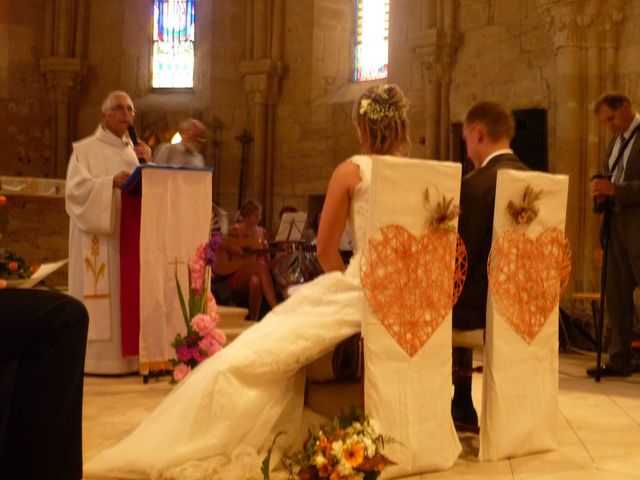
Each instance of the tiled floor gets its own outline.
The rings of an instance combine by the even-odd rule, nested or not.
[[[472,454],[477,448],[477,438],[471,437],[463,438],[464,452],[452,470],[411,478],[427,480],[475,479],[516,480],[623,480],[640,479],[640,373],[626,379],[604,379],[599,385],[584,375],[586,367],[595,363],[593,357],[579,354],[562,354],[560,358],[560,446],[556,452],[530,456],[494,463],[479,463]],[[143,385],[141,378],[132,376],[117,378],[86,377],[85,386],[84,423],[84,459],[91,458],[104,448],[116,442],[140,422],[172,389],[166,378]],[[474,375],[474,401],[479,405],[481,381],[480,375]]]

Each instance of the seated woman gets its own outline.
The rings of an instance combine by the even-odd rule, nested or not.
[[[330,180],[318,235],[318,258],[326,273],[308,283],[221,351],[198,366],[135,431],[113,448],[104,451],[86,465],[86,478],[183,479],[234,480],[260,479],[260,464],[276,433],[283,430],[289,433],[278,441],[278,449],[294,441],[301,428],[304,397],[304,366],[331,350],[339,342],[359,332],[365,312],[366,302],[360,278],[360,249],[366,244],[371,171],[377,155],[399,155],[408,145],[407,101],[400,89],[392,84],[370,87],[354,104],[353,117],[364,153],[347,159],[336,168]],[[347,220],[352,225],[356,241],[354,257],[346,269],[339,251],[340,240]]]
[[[248,293],[249,320],[257,320],[261,309],[262,297],[265,297],[270,307],[273,308],[278,304],[268,262],[268,257],[264,255],[246,254],[242,247],[253,249],[263,249],[267,247],[266,230],[259,226],[262,216],[262,208],[259,203],[250,199],[243,204],[239,211],[239,221],[228,229],[227,235],[223,237],[220,248],[226,251],[230,259],[235,262],[238,268],[226,281],[233,292]]]

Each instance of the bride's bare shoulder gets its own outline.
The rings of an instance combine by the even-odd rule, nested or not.
[[[337,178],[341,180],[346,184],[354,185],[360,182],[361,178],[360,173],[360,169],[359,165],[350,158],[345,160],[336,167],[332,175],[333,178]]]

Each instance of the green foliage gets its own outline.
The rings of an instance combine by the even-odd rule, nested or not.
[[[191,327],[185,301],[178,277],[177,270],[177,266],[175,272],[175,278],[177,291],[180,305],[184,320],[187,328],[187,332],[191,332]]]
[[[263,460],[261,467],[261,471],[263,475],[263,480],[269,480],[270,476],[269,477],[270,469],[270,463],[272,451],[279,436],[286,434],[287,433],[283,431],[279,431],[274,437],[271,445],[267,452],[267,454]]]

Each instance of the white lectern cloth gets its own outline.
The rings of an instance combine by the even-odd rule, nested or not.
[[[385,455],[398,464],[384,470],[381,477],[385,479],[450,468],[456,460],[461,448],[451,419],[451,334],[452,328],[450,311],[428,341],[415,355],[409,356],[391,336],[367,303],[363,317],[362,331],[364,338],[365,376],[365,409],[370,416],[379,421],[382,432],[396,440],[385,445]],[[429,208],[425,208],[425,188],[429,188],[432,203],[444,195],[458,205],[459,199],[461,170],[459,164],[446,162],[378,157],[373,163],[370,202],[369,238],[377,238],[381,226],[400,225],[416,236],[424,234],[430,219]],[[450,260],[453,265],[455,254],[455,245],[450,254]],[[412,294],[406,290],[400,294]]]
[[[545,324],[529,345],[501,315],[490,288],[488,297],[483,384],[483,400],[480,430],[480,445],[479,456],[482,461],[491,461],[556,449],[558,440],[558,307],[556,303]],[[524,190],[528,184],[535,190],[543,190],[538,202],[539,214],[531,224],[516,227],[524,230],[527,236],[535,238],[548,228],[557,228],[564,231],[567,201],[568,176],[524,171],[500,170],[497,177],[493,239],[493,245],[501,234],[515,225],[507,210],[508,201],[521,201]]]
[[[188,296],[188,260],[195,252],[198,246],[208,240],[211,218],[211,172],[207,170],[198,170],[147,168],[142,170],[143,191],[141,209],[140,253],[140,371],[144,373],[149,369],[162,368],[164,363],[175,356],[171,343],[178,332],[186,333],[186,329],[179,304],[175,282],[176,260],[178,276],[186,300]]]

